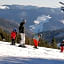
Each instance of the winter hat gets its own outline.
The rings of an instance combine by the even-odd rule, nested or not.
[[[21,20],[25,23],[26,23],[26,19]]]
[[[42,35],[43,34],[39,34],[37,35],[41,37]]]
[[[18,30],[15,28],[12,30],[15,32]]]

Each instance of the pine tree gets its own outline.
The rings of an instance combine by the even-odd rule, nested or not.
[[[53,48],[57,48],[57,43],[55,38],[53,38],[51,44],[52,49]]]
[[[0,41],[2,41],[2,37],[0,35]]]
[[[16,36],[15,42],[20,43],[21,37],[19,33],[17,33]]]

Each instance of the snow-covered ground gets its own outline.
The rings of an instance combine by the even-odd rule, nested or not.
[[[24,48],[18,47],[18,44],[15,45],[17,46],[13,46],[9,44],[11,43],[5,42],[0,41],[0,64],[56,64],[54,63],[60,64],[64,64],[64,53],[60,53],[60,50],[48,48],[42,47],[38,47],[38,49],[34,49],[33,46],[27,45],[25,46],[28,48]]]

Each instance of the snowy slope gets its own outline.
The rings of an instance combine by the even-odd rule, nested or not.
[[[1,42],[0,40],[0,64],[6,64],[4,63],[8,64],[43,64],[41,63],[47,64],[51,64],[49,63],[54,64],[55,62],[59,64],[64,64],[64,53],[60,53],[60,50],[48,48],[42,47],[37,47],[40,49],[34,49],[33,46],[27,45],[25,46],[28,48],[22,48],[18,47],[17,48],[18,44],[15,46],[10,45],[10,43],[6,42]],[[33,61],[34,61],[34,62],[33,63]],[[22,62],[23,62],[24,63],[22,63]]]

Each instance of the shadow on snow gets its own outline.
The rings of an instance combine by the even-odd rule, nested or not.
[[[64,64],[64,60],[56,60],[46,59],[34,58],[25,58],[13,57],[0,57],[0,64],[56,64],[54,63],[59,64]]]

